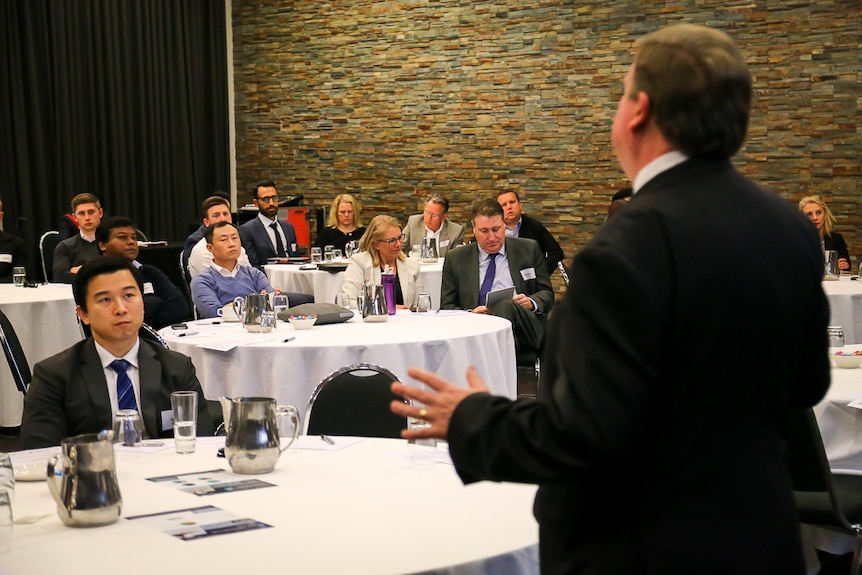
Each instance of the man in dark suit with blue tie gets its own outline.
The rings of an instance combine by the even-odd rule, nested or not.
[[[553,308],[555,299],[542,251],[535,240],[505,237],[504,210],[496,200],[489,198],[473,202],[471,218],[476,242],[448,251],[443,267],[441,291],[441,309],[469,309],[475,313],[487,313],[508,319],[512,324],[518,354],[539,352],[544,335],[546,314]],[[487,305],[486,298],[491,291],[515,287],[515,295],[510,299],[504,299],[491,306]]]
[[[268,180],[259,183],[255,188],[253,200],[259,211],[258,216],[250,221],[240,226],[239,230],[242,245],[246,251],[251,265],[260,269],[266,264],[269,258],[294,256],[298,255],[295,229],[291,223],[278,220],[277,215],[279,204],[278,194],[274,181]]]

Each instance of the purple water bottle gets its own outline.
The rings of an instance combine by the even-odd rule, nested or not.
[[[387,266],[381,274],[381,282],[384,288],[384,292],[389,315],[394,315],[396,311],[395,280],[395,275],[389,266]]]

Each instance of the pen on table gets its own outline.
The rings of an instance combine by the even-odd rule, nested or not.
[[[295,337],[288,337],[290,338],[283,339],[282,342],[283,343],[287,343],[295,340]]]
[[[335,445],[335,443],[333,439],[326,435],[322,434],[321,433],[320,437],[324,442],[330,445]]]
[[[177,333],[177,337],[183,337],[195,335],[199,332],[183,332],[178,334]]]

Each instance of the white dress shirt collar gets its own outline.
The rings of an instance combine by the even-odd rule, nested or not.
[[[638,172],[633,184],[633,194],[638,192],[646,183],[659,174],[687,160],[688,156],[678,151],[674,150],[658,157],[651,161]]]

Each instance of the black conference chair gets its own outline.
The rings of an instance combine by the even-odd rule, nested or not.
[[[151,341],[155,342],[159,344],[166,349],[170,349],[167,343],[157,331],[153,327],[143,322],[139,331],[139,337],[143,339],[147,339]]]
[[[566,287],[569,285],[569,276],[568,271],[565,265],[561,260],[556,264],[559,270],[562,278]]]
[[[183,284],[179,287],[186,299],[190,309],[192,310],[192,315],[193,319],[199,319],[197,310],[192,298],[190,284],[192,278],[191,278],[188,267],[187,262],[184,257],[184,252],[180,250],[179,257],[179,267],[181,276],[183,280]]]
[[[344,367],[327,376],[315,389],[309,401],[306,412],[305,435],[320,435],[400,438],[402,430],[408,426],[406,418],[393,413],[389,407],[392,400],[409,402],[391,392],[390,384],[400,379],[387,369],[372,364],[363,363]]]
[[[43,277],[46,282],[51,282],[53,278],[52,268],[53,266],[54,252],[57,245],[61,240],[59,232],[55,230],[46,231],[40,238],[39,243],[39,248],[43,274]]]
[[[31,372],[22,347],[13,327],[7,316],[0,309],[0,346],[2,348],[16,385],[25,396],[32,378]]]
[[[862,575],[862,480],[862,476],[837,473],[832,472],[828,462],[817,422],[812,409],[807,408],[802,410],[794,410],[790,416],[787,461],[793,487],[798,515],[801,522],[855,536],[854,554],[850,571],[851,575]]]

